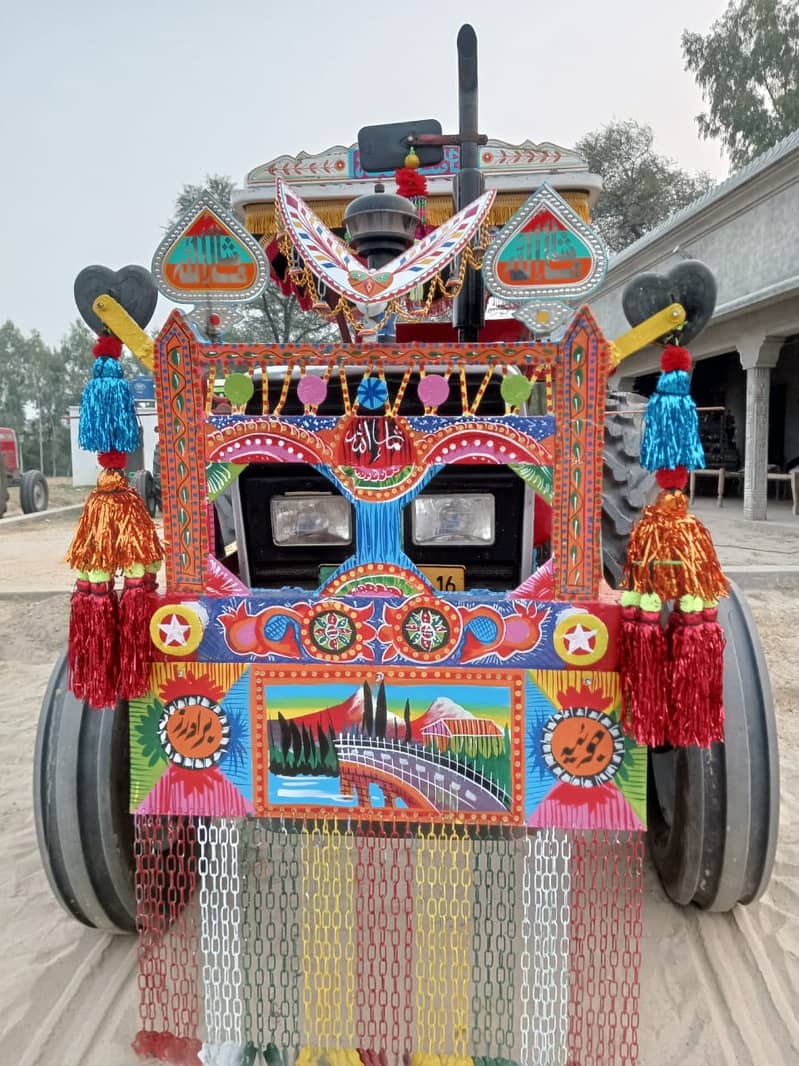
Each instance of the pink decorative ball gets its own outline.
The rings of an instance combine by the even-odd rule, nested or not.
[[[419,399],[426,407],[436,407],[445,402],[449,395],[449,383],[442,375],[427,375],[418,382],[417,393]]]
[[[299,398],[304,405],[309,405],[316,406],[322,403],[325,399],[327,395],[327,383],[324,379],[314,376],[307,375],[300,380],[297,387],[297,394]]]

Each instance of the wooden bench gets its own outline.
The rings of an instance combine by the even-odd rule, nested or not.
[[[720,469],[698,469],[690,472],[689,485],[689,497],[690,503],[693,503],[697,477],[704,477],[715,478],[717,485],[717,506],[722,508],[726,483],[729,480],[735,480],[743,477],[743,471],[728,471],[722,468]]]
[[[728,480],[735,480],[743,478],[743,471],[728,471],[724,469],[698,469],[690,472],[689,485],[689,501],[693,504],[697,477],[707,477],[716,479],[717,487],[717,507],[723,507],[725,487]],[[787,482],[790,486],[792,501],[792,514],[797,516],[799,501],[799,467],[788,473],[769,472],[766,476],[768,482],[773,482],[778,484]]]
[[[797,516],[797,498],[799,495],[799,467],[788,473],[768,472],[767,477],[768,482],[775,482],[778,484],[788,482],[790,486],[792,503],[792,514]]]

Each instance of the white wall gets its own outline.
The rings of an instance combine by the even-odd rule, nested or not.
[[[78,445],[79,406],[71,406],[69,412],[73,487],[95,485],[99,469],[96,453],[83,450]],[[128,466],[128,470],[145,469],[152,470],[154,452],[158,445],[158,436],[156,432],[157,413],[154,404],[145,401],[136,403],[137,414],[142,427],[143,447],[143,458],[141,462],[136,462],[136,455],[132,456]]]

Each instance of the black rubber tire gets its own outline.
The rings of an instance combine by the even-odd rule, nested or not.
[[[642,428],[642,412],[647,400],[634,394],[608,393],[606,407],[603,472],[602,537],[605,578],[612,587],[619,587],[622,581],[627,545],[631,530],[645,505],[653,500],[657,492],[657,486],[653,475],[643,469],[638,463]]]
[[[0,454],[0,519],[4,516],[6,512],[9,498],[8,485],[8,474],[3,457]]]
[[[706,750],[693,747],[650,752],[648,839],[650,853],[668,896],[679,905],[693,903],[710,911],[729,911],[738,903],[747,904],[759,898],[768,884],[773,867],[779,820],[779,767],[775,715],[766,665],[756,629],[742,593],[733,585],[729,599],[720,602],[719,616],[727,639],[724,665],[725,741]]]
[[[148,470],[138,470],[134,476],[133,486],[135,490],[141,497],[144,501],[150,517],[154,518],[157,513],[158,505],[153,476]]]
[[[26,514],[43,512],[48,509],[49,491],[46,479],[39,470],[30,470],[23,473],[20,488],[20,503],[22,511]]]
[[[152,466],[153,489],[154,490],[157,508],[163,512],[162,499],[162,485],[161,472],[160,449],[158,442],[156,444],[153,455]]]
[[[129,812],[129,741],[127,704],[120,702],[114,711],[93,709],[77,700],[67,689],[67,663],[65,652],[56,663],[43,701],[37,732],[34,768],[34,812],[40,856],[53,893],[66,912],[87,926],[117,933],[135,933],[135,912],[133,819]]]

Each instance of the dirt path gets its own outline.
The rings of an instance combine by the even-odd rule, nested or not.
[[[799,774],[799,615],[795,594],[777,590],[748,596],[764,640],[777,704],[782,754],[782,824],[774,880],[762,901],[724,916],[674,907],[666,898],[652,869],[647,870],[642,979],[640,1061],[643,1066],[784,1066],[796,1063],[799,1044],[799,808],[795,783]],[[51,668],[66,633],[68,598],[64,595],[36,601],[0,599],[0,755],[5,769],[0,786],[0,956],[5,962],[0,974],[0,1062],[22,1066],[57,1062],[59,1066],[122,1066],[135,1061],[129,1046],[137,1025],[135,940],[99,934],[69,919],[54,901],[39,862],[31,805],[33,750],[38,710]],[[9,554],[10,543],[23,538],[0,538],[0,557],[25,567],[26,582],[35,559],[45,563],[44,547],[70,535],[70,523],[63,532],[55,523],[53,529],[33,532]]]

